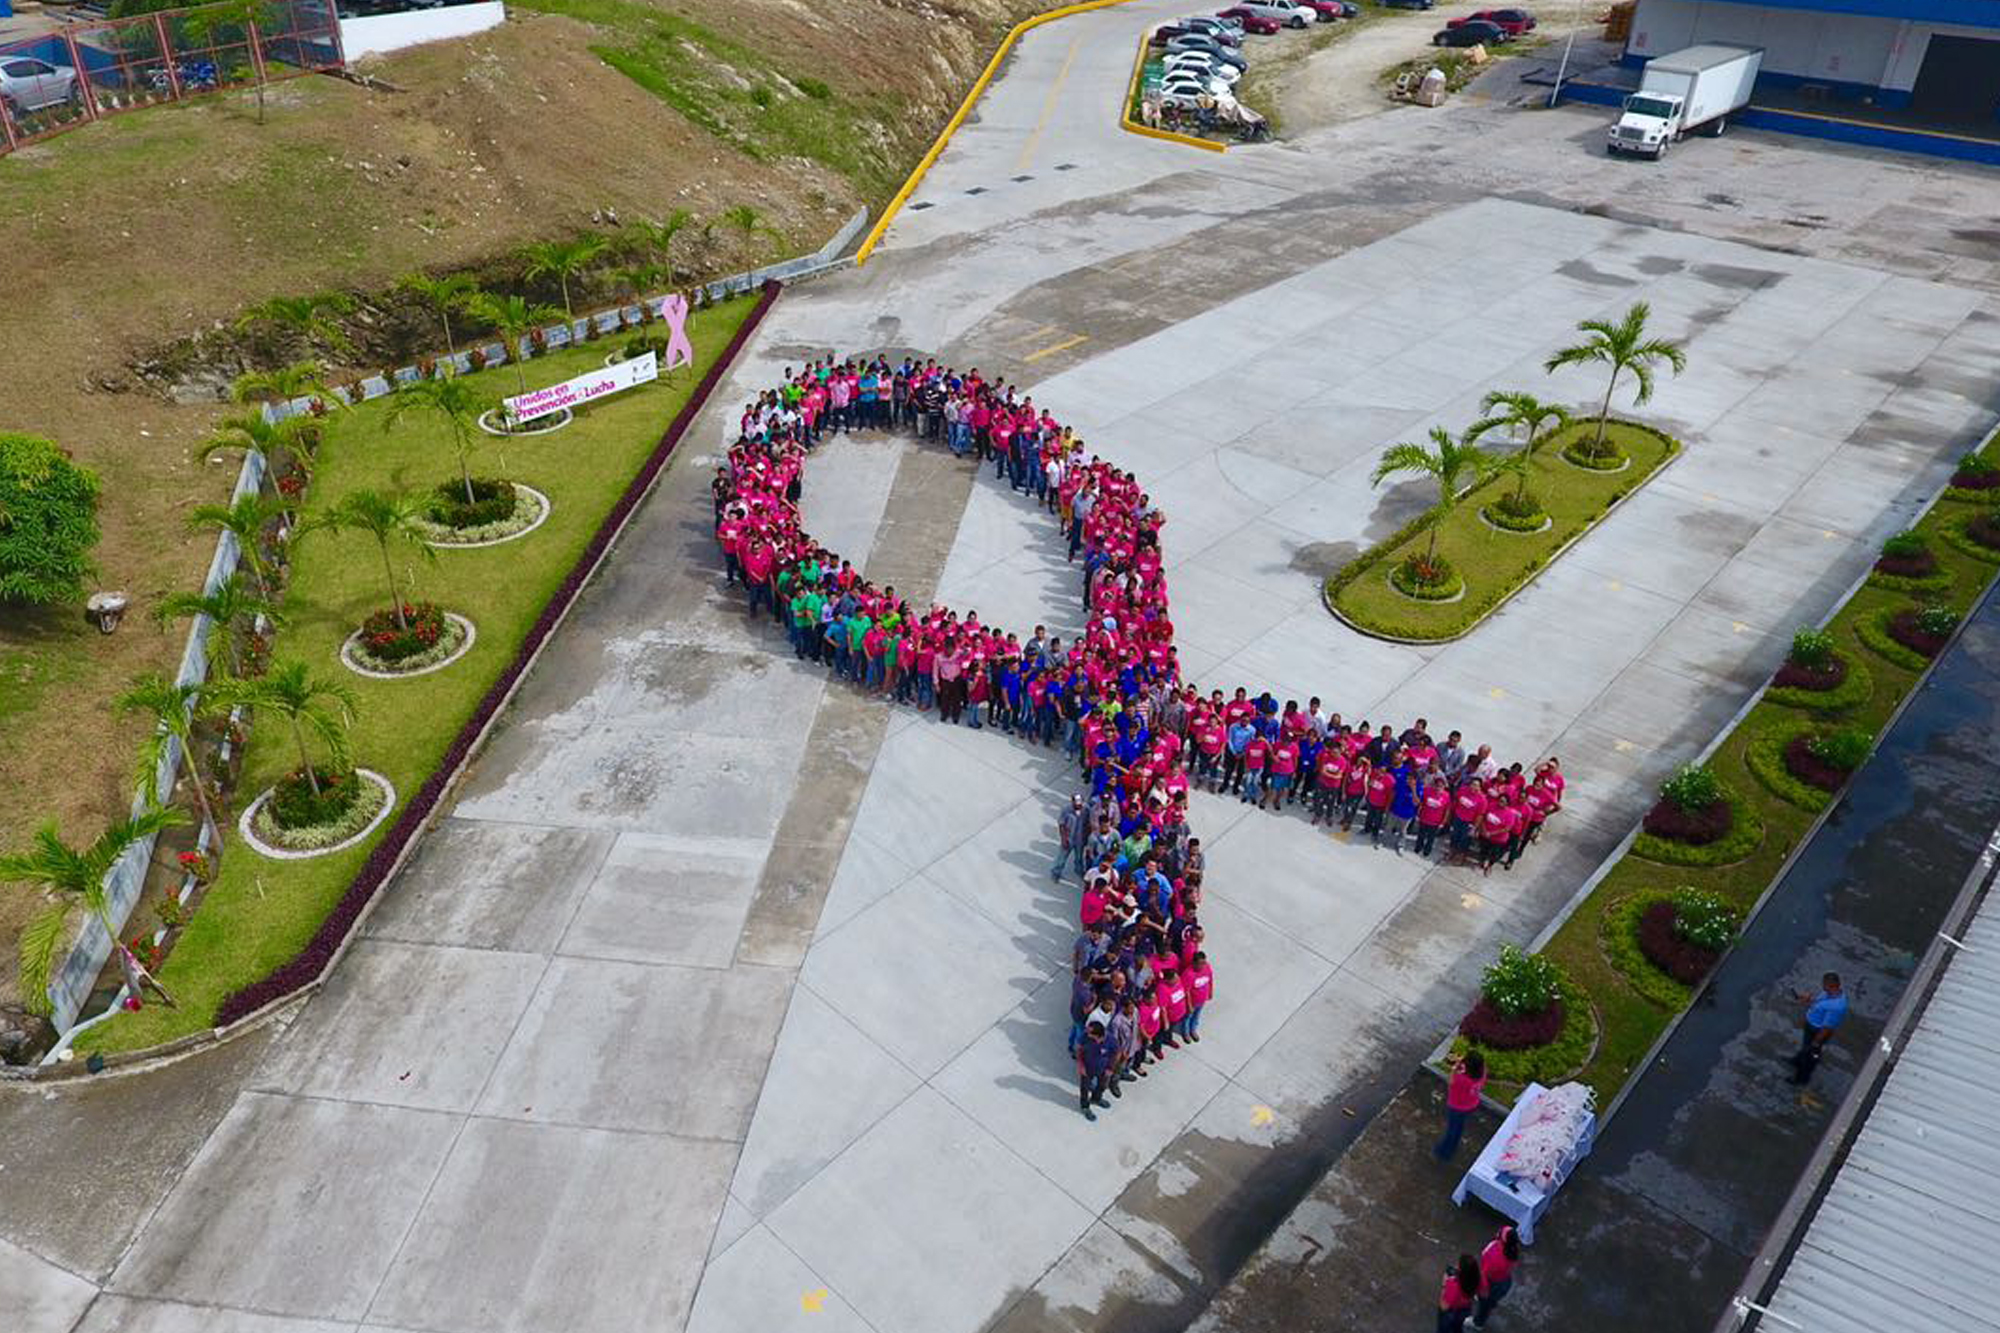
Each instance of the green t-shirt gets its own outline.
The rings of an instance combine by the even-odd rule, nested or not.
[[[864,638],[874,622],[865,614],[857,611],[847,622],[850,650],[859,651],[863,648]]]

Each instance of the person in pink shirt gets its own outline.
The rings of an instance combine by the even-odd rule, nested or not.
[[[1203,950],[1193,952],[1191,965],[1184,970],[1189,998],[1189,1010],[1182,1031],[1188,1040],[1198,1042],[1200,1038],[1198,1030],[1203,1012],[1213,997],[1214,989],[1213,971]],[[1198,935],[1199,931],[1190,931],[1189,935]]]
[[[1189,996],[1186,984],[1172,956],[1167,954],[1161,958],[1159,986],[1166,1025],[1165,1045],[1177,1049],[1181,1044],[1180,1037],[1183,1033],[1183,1024],[1189,1011]]]
[[[1454,796],[1453,818],[1450,827],[1450,861],[1463,862],[1469,858],[1473,842],[1478,835],[1488,802],[1485,792],[1476,780],[1469,777],[1456,788]]]
[[[1245,803],[1250,803],[1261,807],[1264,782],[1270,759],[1271,745],[1260,735],[1255,735],[1245,744],[1242,754],[1243,779],[1241,798]]]
[[[1441,774],[1433,767],[1422,779],[1417,820],[1416,852],[1421,857],[1427,858],[1431,855],[1437,836],[1450,819],[1453,807],[1453,793]]]
[[[1517,812],[1505,801],[1504,796],[1495,791],[1489,791],[1487,806],[1480,825],[1480,862],[1483,874],[1490,874],[1491,867],[1506,851],[1514,836],[1519,820]]]
[[[1134,1069],[1139,1077],[1148,1077],[1147,1064],[1158,1062],[1162,1058],[1162,1045],[1165,1028],[1165,1016],[1159,993],[1158,981],[1138,995],[1136,1006],[1137,1018],[1142,1050]]]
[[[1456,1153],[1471,1114],[1479,1108],[1486,1079],[1485,1063],[1482,1053],[1473,1048],[1454,1064],[1448,1081],[1446,1097],[1446,1126],[1444,1134],[1432,1150],[1440,1161],[1450,1161]]]
[[[1445,1270],[1438,1303],[1437,1333],[1459,1333],[1465,1326],[1482,1286],[1480,1262],[1470,1254],[1461,1253],[1455,1266]]]
[[[1483,1329],[1494,1310],[1511,1289],[1521,1252],[1518,1235],[1513,1225],[1503,1225],[1479,1255],[1482,1283],[1471,1324],[1474,1329]]]
[[[1269,807],[1274,810],[1283,807],[1296,776],[1299,760],[1299,747],[1295,739],[1284,737],[1270,747],[1269,775],[1258,800],[1259,808],[1265,808],[1267,797]]]

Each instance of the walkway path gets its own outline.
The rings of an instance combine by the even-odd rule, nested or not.
[[[442,831],[382,905],[363,944],[288,1030],[149,1076],[0,1099],[0,1132],[60,1167],[0,1171],[1,1264],[51,1293],[26,1329],[147,1330],[730,1328],[1180,1327],[1455,1015],[1492,945],[1533,933],[1636,814],[1654,777],[1709,736],[1771,663],[1794,625],[1824,608],[1987,418],[1996,270],[1950,238],[1952,217],[1993,211],[1991,181],[1745,136],[1606,182],[1596,112],[1395,111],[1306,143],[1216,156],[1117,133],[1102,78],[1156,5],[1146,1],[1032,33],[978,124],[950,151],[869,266],[788,294],[533,680]],[[807,673],[718,586],[706,531],[706,473],[735,402],[815,350],[913,347],[1019,378],[1106,451],[1131,460],[1167,507],[1176,615],[1194,672],[1400,719],[1418,711],[1524,757],[1556,744],[1578,785],[1557,837],[1508,878],[1480,884],[1203,797],[1221,997],[1204,1041],[1090,1130],[1064,1104],[1055,1011],[1068,906],[1042,876],[1060,773],[1004,740],[879,711]],[[1539,382],[1538,358],[1574,321],[1643,296],[1693,341],[1694,369],[1655,405],[1692,450],[1477,637],[1441,650],[1395,649],[1339,632],[1313,605],[1313,576],[1414,511],[1415,495],[1365,487],[1367,459],[1385,440],[1464,417],[1485,386]],[[937,459],[871,440],[834,446],[807,478],[808,513],[821,536],[910,589],[938,570],[940,596],[1013,623],[1063,625],[1075,606],[1042,519]],[[162,1128],[135,1159],[94,1153],[140,1103]],[[1686,227],[1656,229],[1545,205],[1564,200]],[[1714,235],[1810,246],[1810,256],[1726,243]]]

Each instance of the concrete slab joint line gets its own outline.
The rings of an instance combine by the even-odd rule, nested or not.
[[[1056,19],[1132,2],[1128,0],[1086,0],[1082,3],[1063,6],[1019,22],[1005,35],[995,52],[938,136],[887,206],[855,256],[856,267],[865,265],[891,223],[962,125],[1017,40],[1028,31]]]

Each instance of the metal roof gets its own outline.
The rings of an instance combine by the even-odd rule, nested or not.
[[[1819,1333],[1888,1333],[1898,1330],[2000,1329],[2000,1306],[1992,1279],[1994,1255],[2000,1254],[2000,1138],[1994,1114],[2000,1107],[2000,892],[1984,900],[1899,1055],[1769,1302],[1763,1330],[1797,1328]]]

